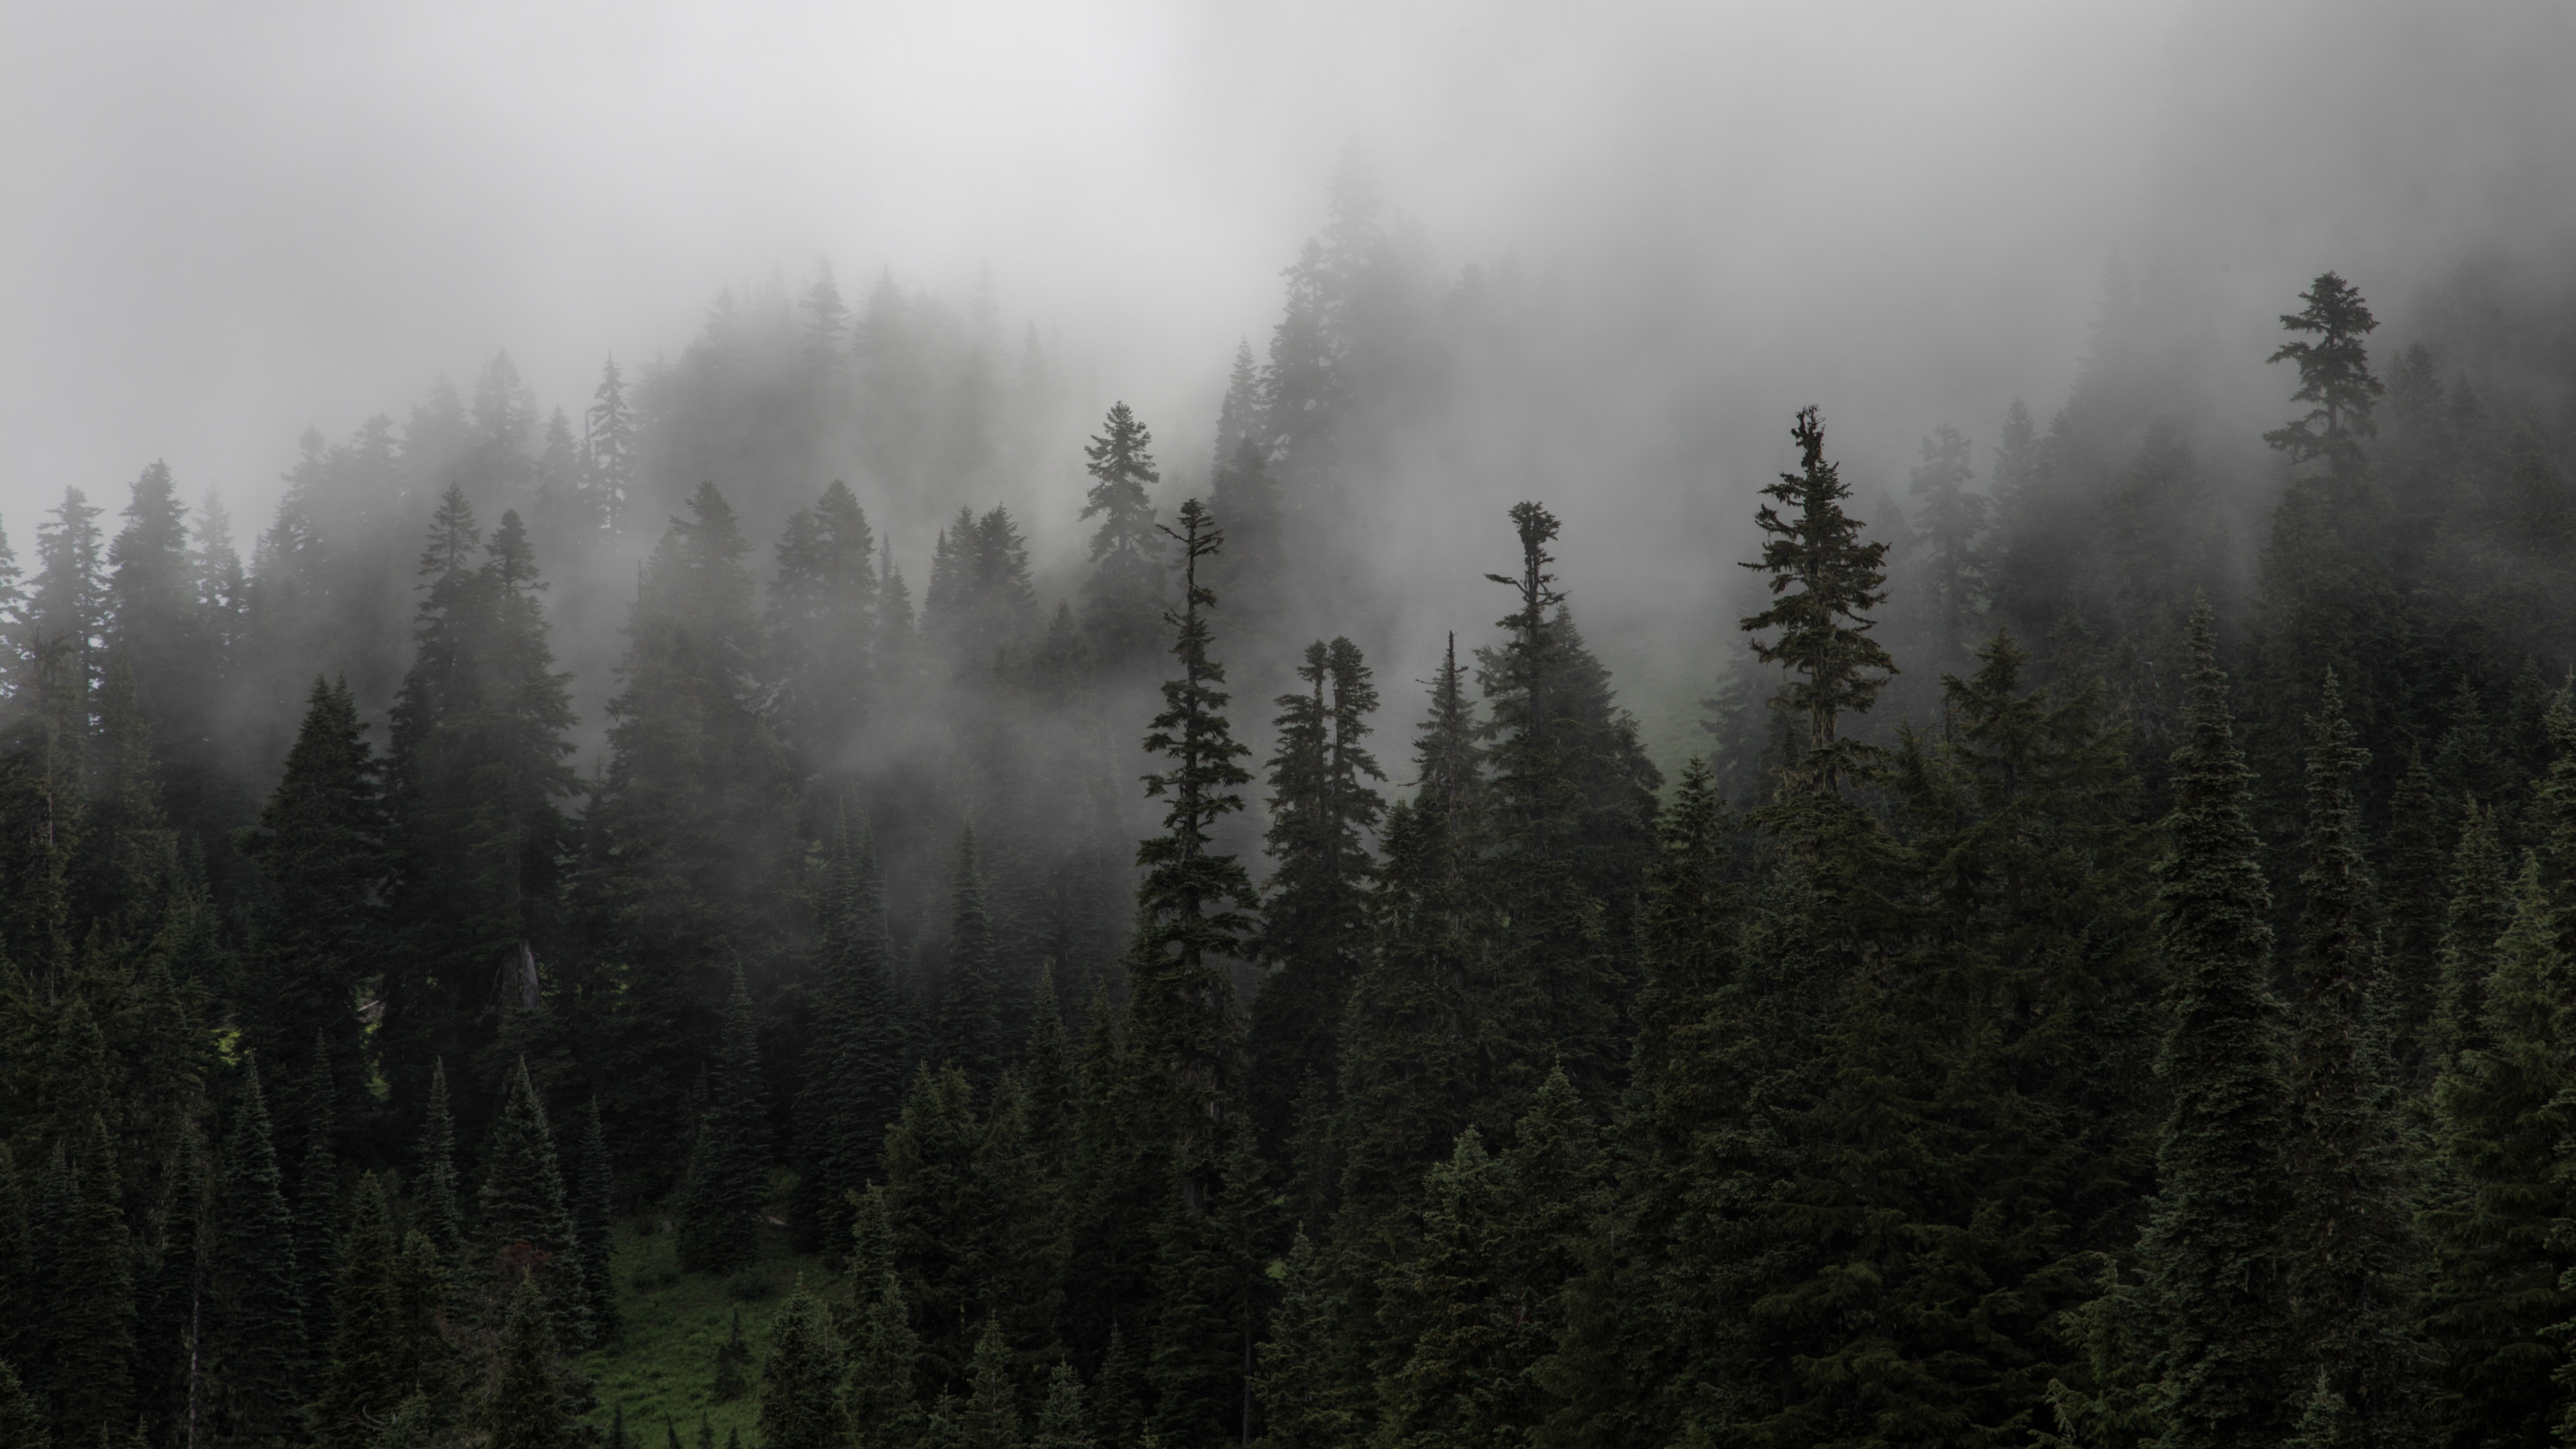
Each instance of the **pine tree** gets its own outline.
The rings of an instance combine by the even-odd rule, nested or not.
[[[308,1382],[321,1368],[321,1356],[330,1340],[341,1221],[338,1159],[333,1147],[338,1115],[327,1038],[317,1029],[304,1095],[305,1144],[294,1206],[299,1298],[311,1356],[307,1371]]]
[[[459,1179],[455,1159],[455,1135],[443,1058],[433,1059],[432,1078],[421,1147],[413,1219],[451,1269],[462,1266],[464,1258],[464,1227],[459,1194]]]
[[[347,683],[315,678],[306,713],[280,783],[262,810],[257,830],[242,835],[238,846],[258,864],[262,885],[247,979],[235,996],[242,1005],[244,1043],[270,1061],[291,1062],[307,1054],[318,1031],[329,1063],[334,1101],[357,1100],[366,1064],[367,1040],[355,993],[362,964],[373,960],[371,921],[381,856],[377,769]],[[290,1140],[301,1142],[309,1126],[300,1110],[284,1118]]]
[[[2498,944],[2513,922],[2512,884],[2492,811],[2472,801],[2452,863],[2453,892],[2446,911],[2439,957],[2441,977],[2436,1037],[2442,1072],[2464,1052],[2483,1051],[2489,1044],[2485,1007],[2487,984],[2496,968]]]
[[[1139,1449],[1154,1442],[1152,1433],[1144,1427],[1145,1411],[1140,1375],[1132,1355],[1127,1351],[1121,1330],[1112,1327],[1095,1384],[1095,1408],[1093,1420],[1098,1442],[1106,1449]]]
[[[2368,1018],[2370,993],[2378,971],[2370,920],[2370,886],[2361,857],[2354,782],[2369,760],[2342,712],[2336,681],[2328,674],[2309,754],[2308,868],[2301,877],[2303,904],[2294,974],[2301,994],[2289,1065],[2296,1134],[2289,1151],[2294,1203],[2284,1242],[2293,1246],[2288,1275],[2298,1340],[2313,1352],[2321,1380],[2317,1393],[2371,1437],[2399,1436],[2418,1397],[2408,1371],[2416,1355],[2398,1318],[2415,1249],[2405,1210],[2385,1062]]]
[[[774,692],[772,708],[787,743],[797,751],[804,773],[846,777],[852,767],[848,757],[871,706],[870,653],[877,631],[878,579],[874,563],[874,534],[848,486],[835,480],[814,505],[792,515],[777,550],[778,569],[764,620],[770,655],[765,671]]]
[[[611,1268],[614,1223],[610,1158],[595,1095],[586,1104],[577,1126],[570,1200],[571,1240],[579,1261],[578,1272],[592,1346],[615,1341],[621,1329]]]
[[[800,1282],[771,1326],[768,1353],[761,1372],[758,1427],[762,1449],[841,1449],[849,1432],[839,1392],[845,1369],[828,1317]]]
[[[2317,276],[2309,291],[2299,294],[2306,308],[2279,318],[2285,330],[2315,336],[2317,340],[2284,342],[2267,361],[2292,360],[2301,378],[2294,400],[2314,405],[2305,417],[2263,435],[2267,444],[2288,455],[2294,464],[2322,458],[2334,474],[2347,475],[2358,469],[2363,441],[2375,436],[2374,405],[2386,388],[2369,370],[2365,339],[2378,324],[2358,292],[2334,272]]]
[[[305,1339],[298,1296],[292,1215],[285,1200],[255,1056],[245,1062],[216,1191],[216,1235],[209,1258],[209,1374],[229,1437],[257,1442],[301,1433],[299,1369]]]
[[[1113,404],[1104,421],[1103,432],[1085,445],[1086,473],[1093,479],[1080,517],[1101,519],[1088,548],[1094,572],[1085,585],[1089,626],[1096,654],[1114,672],[1140,662],[1150,649],[1163,605],[1164,579],[1163,542],[1147,487],[1161,480],[1150,450],[1151,435],[1124,402]]]
[[[1384,814],[1384,800],[1368,782],[1386,777],[1363,742],[1379,698],[1359,649],[1346,638],[1310,644],[1297,674],[1312,692],[1279,696],[1278,745],[1269,769],[1271,823],[1266,838],[1275,869],[1267,888],[1259,950],[1272,971],[1254,1001],[1250,1031],[1255,1117],[1269,1145],[1284,1141],[1297,1097],[1311,1093],[1316,1110],[1327,1110],[1340,1071],[1334,1048],[1350,989],[1366,956],[1366,902],[1375,871],[1368,838]]]
[[[971,1449],[1019,1449],[1021,1443],[1020,1420],[1012,1377],[1010,1346],[989,1317],[978,1336],[972,1363],[970,1394],[959,1417],[962,1442]]]
[[[121,1209],[115,1151],[103,1120],[93,1114],[69,1145],[71,1180],[59,1217],[48,1226],[52,1391],[54,1432],[66,1442],[85,1443],[122,1430],[132,1417],[135,1308],[131,1270],[131,1237]]]
[[[2415,1094],[2429,1090],[2438,1061],[2438,1022],[2441,987],[2439,960],[2444,894],[2443,865],[2432,778],[2416,750],[2394,793],[2385,843],[2385,965],[2391,1038],[2389,1049],[2394,1080]]]
[[[910,1449],[922,1435],[922,1411],[918,1397],[920,1346],[910,1324],[908,1308],[895,1274],[880,1269],[873,1292],[860,1292],[859,1330],[851,1351],[844,1397],[854,1435],[861,1449]]]
[[[767,1150],[756,1024],[747,986],[738,964],[723,1016],[721,1042],[709,1075],[710,1103],[697,1128],[681,1213],[678,1259],[685,1270],[728,1274],[751,1261],[756,1251],[753,1216],[766,1187]]]
[[[377,1421],[417,1390],[419,1349],[413,1324],[405,1318],[400,1279],[400,1252],[382,1183],[372,1172],[361,1177],[352,1201],[345,1256],[336,1290],[333,1330],[313,1416],[313,1432],[328,1445],[360,1449],[375,1442]]]
[[[953,881],[947,969],[940,1000],[937,1032],[943,1060],[956,1064],[977,1087],[988,1089],[1004,1067],[1008,1053],[1004,1033],[1001,970],[993,922],[987,908],[985,879],[971,826],[961,836]]]
[[[539,1100],[526,1060],[519,1060],[504,1083],[501,1108],[484,1148],[484,1180],[477,1219],[486,1266],[502,1256],[529,1253],[532,1267],[554,1263],[555,1274],[573,1267],[565,1258],[572,1252],[572,1216],[564,1207],[564,1167],[554,1153],[554,1131],[546,1122],[546,1104]],[[558,1306],[573,1307],[580,1301],[580,1286],[549,1278],[549,1292]],[[545,1333],[555,1333],[550,1317]]]
[[[2160,1386],[2161,1445],[2169,1449],[2268,1443],[2289,1426],[2284,1406],[2305,1380],[2292,1359],[2278,1227],[2288,1207],[2283,1149],[2293,1120],[2277,1062],[2284,1012],[2270,992],[2270,902],[2246,808],[2248,773],[2233,738],[2209,610],[2203,603],[2192,614],[2189,636],[2193,669],[2166,830],[2171,853],[2157,866],[2165,947],[2171,967],[2162,1069],[2172,1096],[2158,1160],[2162,1196],[2140,1247],[2161,1331],[2153,1371]]]
[[[1272,1315],[1270,1335],[1261,1346],[1255,1392],[1265,1429],[1260,1443],[1270,1449],[1328,1449],[1354,1441],[1358,1422],[1342,1365],[1336,1361],[1335,1346],[1339,1326],[1334,1293],[1322,1257],[1302,1228],[1296,1235],[1283,1262],[1280,1300]]]
[[[600,530],[614,537],[630,527],[630,504],[637,472],[638,423],[626,400],[625,382],[612,356],[604,364],[602,378],[585,417],[584,450],[588,465],[585,491],[589,513]]]
[[[1773,605],[1740,623],[1747,634],[1778,631],[1771,639],[1754,638],[1754,654],[1764,664],[1782,664],[1797,675],[1775,705],[1804,714],[1806,760],[1799,778],[1825,793],[1854,772],[1862,754],[1838,732],[1842,714],[1867,711],[1896,668],[1885,649],[1869,638],[1868,611],[1884,601],[1886,542],[1862,543],[1862,524],[1842,508],[1850,492],[1823,454],[1824,432],[1815,407],[1801,409],[1792,433],[1802,452],[1801,470],[1761,490],[1778,503],[1757,508],[1756,523],[1768,537],[1760,561],[1743,565],[1767,574]]]
[[[811,1074],[799,1103],[799,1145],[808,1158],[800,1177],[796,1225],[830,1253],[847,1242],[850,1222],[847,1195],[862,1188],[875,1174],[883,1132],[898,1108],[907,1064],[903,1026],[891,974],[892,948],[887,935],[885,897],[871,834],[862,815],[854,827],[845,815],[826,842],[820,917],[818,1044],[820,1070]]]
[[[533,1282],[522,1282],[512,1298],[496,1352],[498,1362],[494,1385],[481,1414],[492,1449],[559,1449],[573,1440],[573,1427],[564,1412],[556,1365],[556,1341],[543,1296]]]
[[[1982,538],[1987,528],[1988,499],[1966,490],[1972,476],[1969,441],[1953,427],[1942,426],[1921,444],[1921,462],[1912,471],[1908,492],[1919,501],[1917,528],[1923,551],[1922,569],[1929,602],[1938,615],[1938,660],[1945,664],[1964,659],[1974,617],[1982,611],[1986,585]]]
[[[1069,1364],[1058,1362],[1051,1372],[1046,1393],[1031,1433],[1026,1441],[1027,1449],[1095,1449],[1097,1441],[1091,1432],[1084,1412],[1081,1382]]]

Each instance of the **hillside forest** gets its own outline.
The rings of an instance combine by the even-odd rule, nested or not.
[[[1556,558],[1587,526],[1583,481],[1439,524],[1491,560],[1424,621],[1369,545],[1410,471],[1535,375],[1500,363],[1531,303],[1509,273],[1439,270],[1350,187],[1295,263],[1267,350],[1239,352],[1204,454],[1169,460],[1125,403],[1097,413],[1038,335],[885,279],[853,306],[833,282],[726,294],[677,360],[605,365],[591,399],[544,415],[508,359],[337,441],[309,433],[254,540],[155,462],[118,499],[75,486],[0,553],[0,1449],[678,1449],[691,1424],[629,1417],[598,1372],[636,1339],[617,1243],[662,1242],[685,1277],[725,1282],[782,1253],[811,1265],[725,1365],[757,1449],[1200,1449],[1204,1446],[2531,1446],[2576,1434],[2576,362],[2474,277],[2400,328],[2334,271],[2283,298],[2264,394],[2212,398],[2192,331],[2121,267],[2061,408],[1939,425],[1892,487],[1842,477],[1831,412],[1785,405],[1723,504],[1737,531],[1686,560],[1724,615],[1674,611],[1696,726],[1650,732],[1579,625],[1593,581]],[[1026,501],[1044,490],[1084,531],[1073,566],[1033,565]]]

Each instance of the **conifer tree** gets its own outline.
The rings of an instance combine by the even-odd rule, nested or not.
[[[132,1417],[135,1310],[131,1264],[131,1237],[121,1208],[115,1151],[103,1120],[94,1114],[68,1144],[70,1179],[58,1218],[46,1226],[51,1269],[48,1278],[53,1408],[49,1418],[59,1439],[84,1444],[123,1431]]]
[[[416,1391],[419,1365],[414,1326],[406,1318],[399,1279],[400,1253],[382,1184],[372,1172],[361,1177],[353,1198],[342,1270],[336,1288],[333,1328],[313,1417],[313,1430],[327,1445],[361,1449],[376,1439],[375,1422]]]
[[[750,1391],[751,1348],[744,1334],[740,1308],[736,1307],[732,1312],[728,1338],[715,1350],[709,1395],[717,1404],[738,1401]]]
[[[627,401],[624,380],[612,356],[604,362],[602,378],[584,420],[584,450],[587,466],[584,491],[595,526],[612,537],[625,531],[630,523],[630,503],[635,478],[638,431],[636,418]]]
[[[1021,1449],[1020,1419],[1012,1377],[1009,1345],[993,1319],[988,1318],[979,1334],[972,1362],[970,1393],[959,1414],[960,1440],[971,1449]]]
[[[479,1225],[486,1244],[496,1250],[521,1241],[551,1256],[569,1251],[571,1241],[563,1178],[547,1116],[524,1060],[515,1063],[507,1078],[502,1107],[486,1146],[488,1166],[479,1200]]]
[[[455,1135],[443,1058],[434,1058],[420,1153],[413,1219],[451,1270],[462,1265],[465,1240],[455,1153]]]
[[[0,1311],[0,1353],[0,1361],[31,1365],[38,1347],[33,1308],[38,1299],[34,1240],[26,1192],[16,1168],[14,1156],[5,1143],[0,1143]]]
[[[2439,948],[2442,931],[2444,873],[2432,778],[2416,750],[2394,793],[2385,844],[2385,963],[2390,1031],[2389,1053],[2395,1081],[2411,1092],[2428,1092],[2438,1060],[2437,1025],[2441,992]]]
[[[1097,1442],[1091,1432],[1084,1412],[1081,1382],[1069,1364],[1059,1361],[1051,1371],[1046,1392],[1032,1430],[1026,1442],[1027,1449],[1095,1449]]]
[[[2343,714],[2335,679],[2328,673],[2309,755],[2308,867],[2301,877],[2303,904],[2294,974],[2301,995],[2289,1066],[2296,1133],[2290,1152],[2294,1202],[2284,1241],[2293,1248],[2288,1277],[2298,1339],[2316,1358],[2315,1413],[2345,1415],[2371,1437],[2400,1436],[2417,1398],[2409,1369],[2416,1355],[2398,1318],[2413,1257],[2383,1058],[2368,1018],[2368,995],[2377,974],[2366,869],[2361,858],[2353,785],[2369,758]]]
[[[339,1199],[339,1166],[333,1143],[337,1122],[332,1068],[326,1037],[317,1029],[305,1092],[305,1139],[294,1207],[299,1296],[312,1359],[307,1370],[308,1381],[320,1371],[323,1353],[332,1337],[332,1314],[342,1216]]]
[[[47,1449],[50,1439],[48,1428],[38,1405],[8,1360],[0,1360],[0,1449]]]
[[[800,1101],[798,1142],[806,1157],[796,1205],[798,1227],[833,1252],[847,1241],[850,1224],[848,1197],[874,1177],[884,1128],[898,1109],[906,1066],[904,1032],[891,976],[892,950],[887,934],[885,896],[871,833],[862,815],[854,825],[844,814],[826,841],[820,919],[818,1031],[821,1070],[811,1073]]]
[[[1982,539],[1987,527],[1988,499],[1966,489],[1972,476],[1969,441],[1953,427],[1942,426],[1921,444],[1921,462],[1912,471],[1908,492],[1919,501],[1916,527],[1924,553],[1921,567],[1930,605],[1937,613],[1938,660],[1945,664],[1963,659],[1974,618],[1982,608],[1986,586]]]
[[[1163,542],[1147,487],[1161,480],[1150,451],[1151,435],[1123,401],[1110,408],[1101,433],[1085,445],[1086,473],[1093,479],[1080,517],[1101,519],[1088,546],[1094,573],[1085,583],[1089,626],[1097,656],[1115,671],[1139,662],[1151,647],[1163,606]]]
[[[792,515],[777,550],[778,572],[772,584],[765,619],[770,656],[765,671],[774,692],[772,710],[788,745],[798,753],[803,773],[845,776],[851,771],[848,757],[870,706],[870,652],[876,637],[878,580],[874,562],[875,539],[862,510],[845,484],[835,479],[815,504]]]
[[[512,1298],[497,1349],[497,1375],[481,1415],[492,1449],[560,1449],[572,1441],[573,1427],[564,1412],[556,1364],[556,1342],[543,1295],[532,1282],[522,1282]]]
[[[1260,1443],[1271,1449],[1325,1449],[1354,1441],[1358,1422],[1345,1365],[1337,1361],[1338,1314],[1326,1266],[1310,1237],[1301,1228],[1283,1261],[1280,1299],[1272,1315],[1270,1334],[1260,1347],[1255,1392],[1265,1430]]]
[[[909,1320],[909,1310],[895,1274],[881,1270],[873,1293],[862,1292],[857,1339],[850,1355],[844,1399],[854,1436],[862,1449],[911,1449],[922,1434],[922,1411],[918,1396],[920,1347]]]
[[[972,826],[962,833],[953,880],[947,969],[939,1005],[938,1035],[942,1060],[956,1064],[978,1088],[990,1088],[1007,1060],[1002,1001],[1003,985],[993,922],[986,903],[986,885]]]
[[[828,1317],[800,1281],[771,1325],[768,1354],[762,1368],[758,1427],[762,1449],[841,1449],[849,1434],[840,1392],[845,1366]]]
[[[2485,1008],[2487,985],[2496,967],[2499,943],[2514,919],[2512,884],[2492,811],[2471,801],[2452,865],[2453,892],[2446,909],[2440,952],[2441,981],[2436,1036],[2443,1072],[2463,1052],[2481,1051],[2489,1044]]]
[[[240,838],[240,849],[257,863],[262,883],[248,977],[236,998],[243,1006],[244,1043],[272,1062],[293,1062],[307,1054],[318,1031],[329,1061],[333,1100],[355,1101],[365,1068],[366,1036],[354,989],[373,959],[371,919],[380,866],[381,825],[375,763],[347,683],[315,678],[306,713],[280,783],[262,810],[258,828]],[[292,1142],[304,1141],[306,1112],[286,1116]]]
[[[1133,1354],[1127,1350],[1121,1329],[1112,1328],[1095,1383],[1095,1406],[1093,1422],[1098,1443],[1105,1449],[1138,1449],[1155,1441],[1144,1423],[1146,1410],[1140,1376]]]
[[[2172,1097],[2157,1161],[2162,1195],[2140,1247],[2161,1334],[2153,1365],[2165,1449],[2265,1444],[2291,1426],[2284,1409],[2306,1380],[2293,1359],[2278,1232],[2288,1204],[2283,1148],[2293,1121],[2277,1061],[2283,1026],[2281,1005],[2270,993],[2270,902],[2246,808],[2249,775],[2233,736],[2208,606],[2196,606],[2189,627],[2192,671],[2183,745],[2175,754],[2169,855],[2157,866],[2164,943],[2171,970],[2162,1069]]]
[[[753,1216],[766,1185],[767,1149],[756,1024],[746,982],[738,964],[723,1016],[720,1045],[709,1075],[709,1105],[700,1122],[691,1154],[680,1225],[679,1260],[683,1268],[696,1272],[729,1273],[750,1262],[756,1251]]]
[[[1796,675],[1776,704],[1805,716],[1803,781],[1827,793],[1854,771],[1860,757],[1853,743],[1840,740],[1840,716],[1867,710],[1896,668],[1884,648],[1869,637],[1868,611],[1884,601],[1886,542],[1863,543],[1861,522],[1843,511],[1849,490],[1823,452],[1824,433],[1815,407],[1800,410],[1792,435],[1801,450],[1801,470],[1761,490],[1778,503],[1757,508],[1756,523],[1768,537],[1760,560],[1742,566],[1764,572],[1773,601],[1768,609],[1741,621],[1762,664],[1783,664]]]
[[[610,1158],[595,1095],[586,1103],[577,1125],[570,1198],[571,1241],[579,1260],[578,1272],[592,1346],[617,1339],[621,1327],[611,1269],[613,1246],[613,1203]]]
[[[2365,338],[2378,324],[2358,291],[2332,271],[2320,275],[2300,297],[2307,305],[2298,313],[2280,317],[2284,329],[2314,336],[2316,340],[2284,342],[2267,361],[2293,361],[2301,381],[2293,400],[2313,404],[2307,416],[2263,435],[2268,445],[2287,454],[2294,464],[2321,458],[2338,477],[2357,470],[2364,441],[2375,436],[2374,405],[2386,388],[2369,370]]]
[[[302,1393],[296,1380],[305,1339],[298,1296],[292,1215],[285,1200],[255,1056],[245,1061],[216,1191],[216,1234],[209,1261],[209,1374],[229,1437],[256,1442],[300,1434]]]
[[[1257,898],[1239,861],[1213,849],[1216,822],[1244,806],[1238,790],[1251,776],[1236,762],[1250,751],[1234,739],[1225,714],[1224,667],[1211,656],[1214,591],[1200,581],[1200,565],[1220,549],[1223,537],[1202,504],[1191,498],[1180,509],[1180,530],[1165,530],[1181,547],[1185,589],[1182,610],[1168,615],[1179,676],[1162,685],[1164,708],[1153,720],[1143,747],[1166,761],[1166,768],[1145,778],[1148,795],[1168,801],[1163,834],[1140,843],[1139,934],[1131,956],[1129,1013],[1134,1046],[1153,1082],[1139,1127],[1149,1140],[1162,1133],[1174,1181],[1193,1210],[1201,1210],[1214,1185],[1219,1154],[1215,1134],[1237,1085],[1235,1005],[1222,961],[1241,954]]]
[[[1383,814],[1385,802],[1369,782],[1386,776],[1364,744],[1378,697],[1360,650],[1346,638],[1309,644],[1297,675],[1310,692],[1279,696],[1278,744],[1269,766],[1271,824],[1265,837],[1275,869],[1267,887],[1259,949],[1272,971],[1254,1000],[1249,1034],[1255,1119],[1272,1150],[1288,1135],[1292,1109],[1300,1094],[1312,1094],[1316,1110],[1326,1110],[1340,1071],[1334,1048],[1352,983],[1367,955],[1366,904],[1375,869],[1368,838]]]

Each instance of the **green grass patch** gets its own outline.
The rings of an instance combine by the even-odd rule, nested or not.
[[[848,1283],[822,1269],[819,1258],[789,1253],[783,1233],[763,1228],[759,1261],[732,1279],[680,1272],[676,1259],[676,1235],[658,1230],[664,1219],[656,1215],[619,1224],[613,1241],[612,1268],[622,1326],[620,1341],[581,1356],[579,1367],[594,1383],[599,1408],[593,1420],[604,1432],[616,1407],[623,1405],[628,1429],[643,1449],[665,1449],[664,1418],[678,1426],[684,1449],[695,1449],[697,1424],[703,1411],[720,1449],[729,1430],[739,1429],[745,1449],[756,1445],[758,1365],[764,1357],[768,1328],[801,1275],[808,1292],[828,1303],[848,1300]],[[717,1349],[726,1341],[736,1308],[752,1350],[751,1391],[732,1403],[715,1403],[712,1396]]]

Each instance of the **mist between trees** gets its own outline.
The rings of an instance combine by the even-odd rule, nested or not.
[[[617,1225],[669,1231],[684,1273],[729,1275],[783,1244],[847,1281],[724,1350],[768,1445],[2533,1444],[2573,1422],[2569,1028],[2576,992],[2576,713],[2567,682],[2576,532],[2566,453],[2570,360],[2464,304],[2390,347],[2361,292],[2331,272],[2288,299],[2265,397],[2210,399],[2202,357],[2119,268],[2065,406],[1932,432],[1900,497],[1844,482],[1828,414],[1785,414],[1745,547],[1698,560],[1738,619],[1692,640],[1698,732],[1650,739],[1577,624],[1588,580],[1555,557],[1588,521],[1564,499],[1442,521],[1492,572],[1437,584],[1390,576],[1381,530],[1419,507],[1387,482],[1513,400],[1508,338],[1526,300],[1509,274],[1440,275],[1347,171],[1266,348],[1236,356],[1205,459],[1167,460],[1125,403],[1079,420],[1046,348],[884,280],[853,308],[832,282],[722,301],[678,361],[605,369],[587,406],[540,417],[507,360],[337,444],[312,434],[246,564],[222,510],[149,467],[117,519],[73,489],[6,566],[8,749],[0,764],[0,1445],[634,1443],[580,1367],[620,1351]],[[1060,577],[1032,566],[1025,499],[1076,490],[1087,549]],[[1428,597],[1481,601],[1426,628]],[[933,540],[907,578],[894,535]]]

